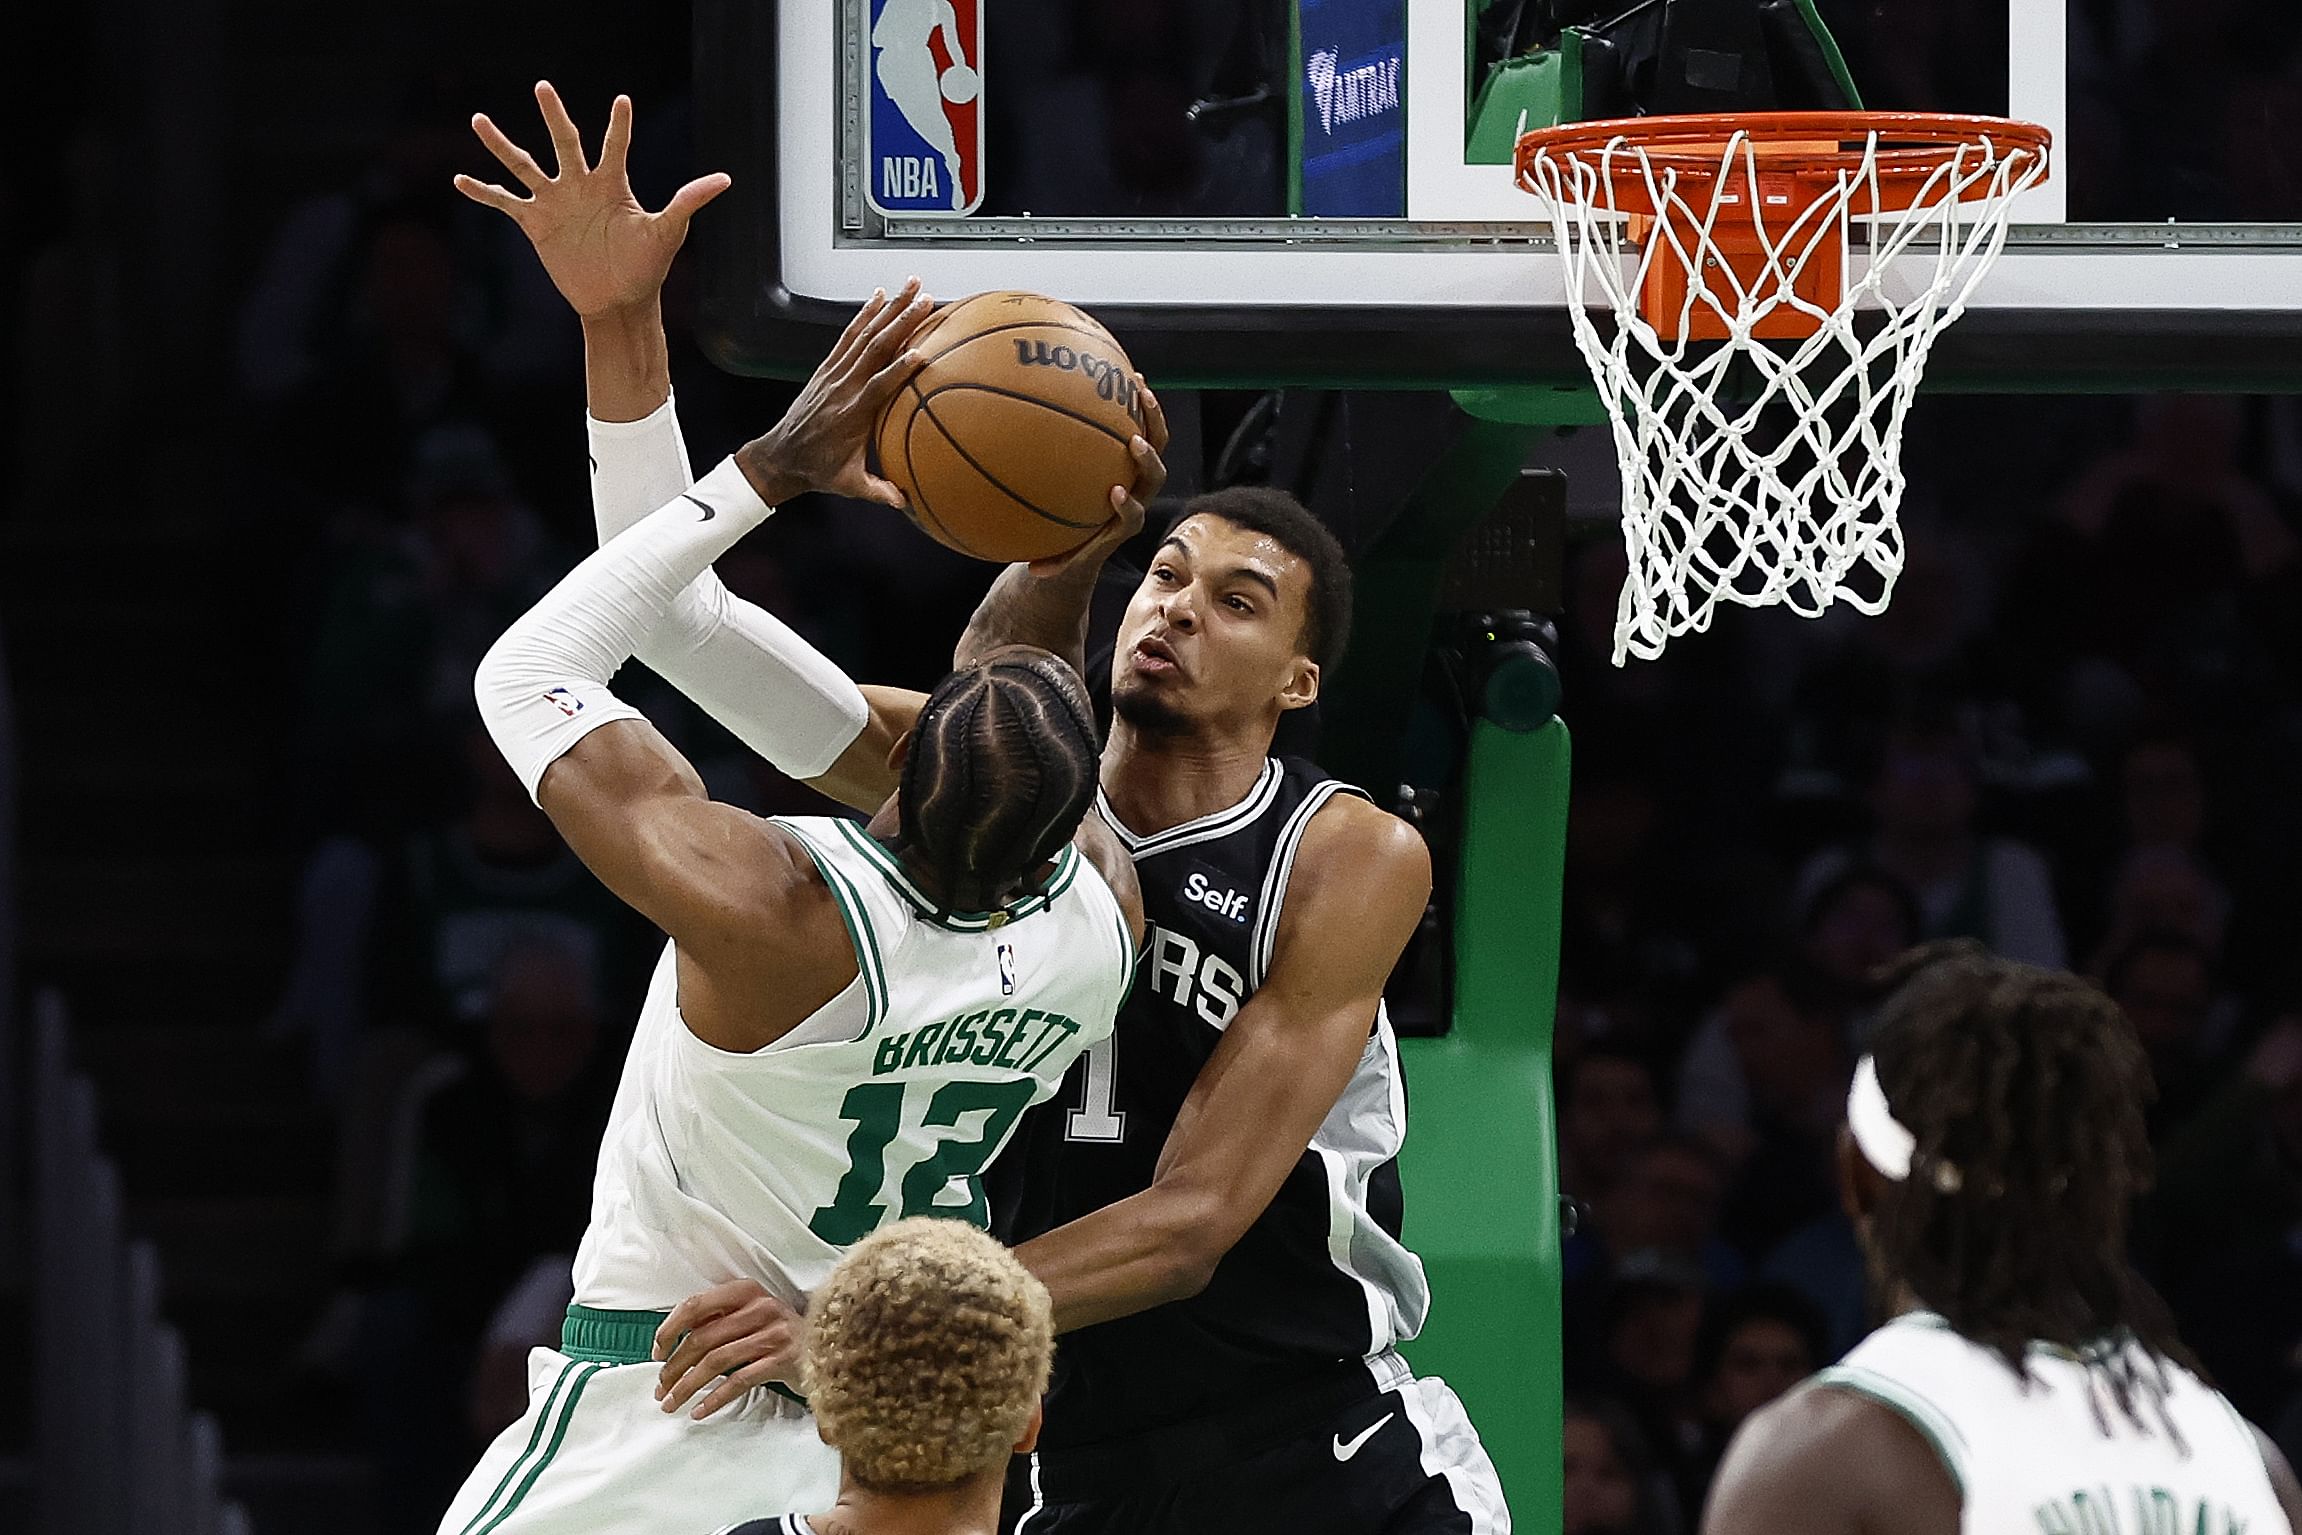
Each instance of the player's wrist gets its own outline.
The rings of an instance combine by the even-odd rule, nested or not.
[[[661,405],[670,393],[669,352],[658,303],[652,295],[643,302],[581,315],[587,403],[593,418],[611,423],[641,420]]]
[[[658,287],[638,296],[611,301],[593,309],[579,311],[579,317],[587,335],[594,332],[611,339],[634,339],[651,341],[661,334],[662,321],[661,292]]]
[[[746,481],[768,507],[776,507],[814,488],[777,431],[747,442],[731,456]]]

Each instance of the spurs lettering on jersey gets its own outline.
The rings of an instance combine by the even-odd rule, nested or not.
[[[1152,925],[1143,962],[1152,992],[1192,1011],[1207,1024],[1219,1030],[1227,1027],[1244,1001],[1247,989],[1245,977],[1219,954],[1202,948],[1188,935]]]

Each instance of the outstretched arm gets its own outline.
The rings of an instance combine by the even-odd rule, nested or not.
[[[1331,1111],[1366,1050],[1385,982],[1424,911],[1431,880],[1429,852],[1412,828],[1357,799],[1338,799],[1314,818],[1299,851],[1271,972],[1231,1022],[1213,1055],[1201,1070],[1165,1143],[1151,1187],[1019,1246],[1018,1255],[1051,1292],[1058,1331],[1087,1326],[1199,1293],[1222,1258],[1262,1214]]]
[[[777,425],[666,505],[588,557],[499,639],[480,665],[474,691],[490,734],[524,785],[603,881],[696,954],[745,942],[757,949],[757,903],[742,898],[762,894],[740,872],[756,863],[772,867],[742,827],[762,824],[705,800],[692,769],[607,685],[711,563],[791,496],[813,489],[867,490],[858,462],[863,435],[903,376],[918,364],[902,317],[881,306],[861,313]]]
[[[615,672],[656,625],[692,576],[768,515],[768,507],[732,462],[577,566],[493,645],[476,672],[474,688],[483,721],[500,751],[573,848],[605,884],[704,962],[750,944],[804,862],[754,818],[710,801],[686,760],[608,686]]]
[[[478,137],[528,191],[527,197],[459,175],[458,190],[514,219],[535,246],[548,273],[583,321],[595,520],[603,544],[687,489],[692,478],[673,406],[659,292],[693,215],[729,184],[718,173],[689,182],[660,213],[644,210],[630,189],[626,163],[633,119],[629,98],[615,99],[596,165],[588,162],[579,132],[551,85],[542,81],[535,95],[555,149],[552,175],[483,115],[472,120]],[[860,689],[801,637],[765,611],[736,597],[706,569],[643,640],[637,655],[772,764],[849,805],[874,809],[893,789],[890,748],[916,715],[919,696],[899,689]],[[916,300],[913,329],[932,307],[913,284],[894,300],[868,306],[840,342]],[[900,505],[892,486],[866,475],[859,451],[851,457],[848,493]]]
[[[1169,440],[1163,412],[1151,390],[1137,374],[1139,397],[1144,403],[1144,433],[1130,444],[1137,478],[1131,487],[1113,487],[1109,497],[1115,514],[1106,529],[1073,554],[1034,563],[1009,565],[997,578],[976,609],[954,652],[954,668],[968,666],[995,649],[1012,644],[1030,644],[1064,657],[1083,677],[1089,606],[1101,570],[1109,555],[1141,529],[1147,507],[1164,486],[1167,471],[1160,457]]]

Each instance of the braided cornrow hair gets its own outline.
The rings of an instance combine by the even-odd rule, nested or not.
[[[946,911],[990,910],[1015,893],[1024,877],[1052,857],[1076,832],[1096,790],[1101,743],[1090,701],[1077,673],[1059,657],[1034,647],[1012,646],[995,651],[938,685],[920,712],[900,782],[900,847],[931,874]]]
[[[1870,1048],[1891,1113],[1916,1137],[1910,1176],[1887,1186],[1871,1216],[1872,1260],[1966,1338],[1995,1351],[2026,1380],[2026,1350],[2034,1341],[2070,1351],[2098,1370],[2119,1410],[2140,1424],[2143,1398],[2162,1408],[2169,1360],[2196,1372],[2198,1364],[2177,1338],[2169,1309],[2126,1259],[2126,1239],[2132,1204],[2153,1182],[2153,1160],[2143,1114],[2155,1091],[2147,1059],[2131,1023],[2107,994],[2077,976],[2000,959],[1969,940],[1924,945],[1896,965]]]

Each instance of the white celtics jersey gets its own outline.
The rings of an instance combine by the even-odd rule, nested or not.
[[[1939,1316],[1921,1311],[1903,1316],[1874,1333],[1816,1381],[1859,1393],[1899,1412],[1933,1444],[1962,1490],[1962,1531],[2048,1535],[2139,1535],[2278,1531],[2285,1525],[2253,1433],[2224,1397],[2178,1366],[2168,1365],[2169,1390],[2163,1401],[2139,1400],[2139,1423],[2119,1408],[2096,1371],[2067,1351],[2035,1344],[2027,1359],[2031,1380],[2026,1387],[1999,1355],[1960,1336]]]
[[[602,1310],[663,1310],[709,1285],[748,1276],[789,1300],[816,1287],[845,1247],[898,1216],[935,1213],[987,1224],[979,1176],[1029,1105],[1051,1095],[1084,1048],[1107,1035],[1132,980],[1133,950],[1118,901],[1088,859],[1066,846],[1044,890],[999,912],[938,916],[889,851],[851,822],[826,817],[777,820],[808,849],[837,900],[859,960],[857,980],[782,1039],[754,1054],[727,1053],[695,1037],[679,1015],[674,950],[667,944],[639,1018],[600,1154],[591,1220],[574,1265],[575,1301]]]

